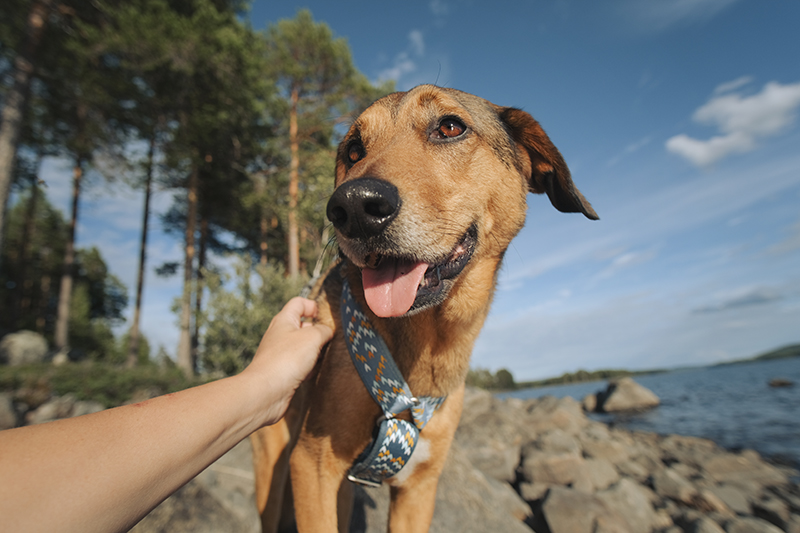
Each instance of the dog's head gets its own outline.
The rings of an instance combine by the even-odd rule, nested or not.
[[[335,227],[341,254],[360,270],[365,296],[370,309],[380,317],[401,316],[441,304],[460,281],[482,262],[488,263],[493,284],[495,271],[509,243],[524,224],[527,192],[546,193],[555,207],[563,212],[580,212],[592,219],[598,219],[593,209],[575,187],[563,158],[539,125],[530,115],[518,109],[501,107],[461,91],[421,85],[405,93],[395,93],[378,100],[356,120],[339,146],[336,167],[336,188],[327,206],[327,216]]]

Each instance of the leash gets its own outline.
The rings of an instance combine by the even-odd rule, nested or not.
[[[341,316],[348,352],[363,383],[384,414],[376,422],[377,429],[371,442],[355,461],[347,476],[350,481],[369,486],[380,486],[382,482],[398,473],[409,460],[419,439],[419,433],[447,397],[414,397],[386,345],[354,298],[347,280],[343,280],[341,311]],[[410,408],[413,423],[394,417]]]

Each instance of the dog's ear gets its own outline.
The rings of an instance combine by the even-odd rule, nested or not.
[[[562,156],[536,120],[529,114],[517,108],[499,108],[499,117],[517,144],[527,155],[530,161],[529,165],[524,165],[526,173],[530,169],[528,180],[530,191],[539,194],[546,193],[555,208],[563,212],[580,212],[590,219],[595,220],[600,219],[590,204],[574,185],[568,168]]]

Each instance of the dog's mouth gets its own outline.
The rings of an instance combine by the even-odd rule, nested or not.
[[[477,227],[474,225],[469,228],[449,254],[440,261],[429,262],[407,257],[396,257],[375,253],[366,254],[365,261],[366,265],[362,270],[362,279],[366,301],[372,311],[379,317],[397,317],[418,311],[441,303],[446,297],[455,280],[469,262],[475,250],[477,241]]]

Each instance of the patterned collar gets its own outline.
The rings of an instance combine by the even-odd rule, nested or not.
[[[348,281],[344,280],[342,289],[341,316],[348,352],[363,383],[383,412],[382,418],[378,420],[379,428],[372,441],[356,460],[349,473],[348,480],[371,486],[379,486],[382,481],[398,473],[409,460],[419,438],[419,433],[447,397],[414,397],[382,338],[377,332],[353,296]],[[411,412],[413,424],[395,417],[409,408]]]

